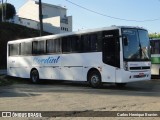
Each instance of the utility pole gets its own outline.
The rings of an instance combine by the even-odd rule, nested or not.
[[[6,19],[7,7],[7,0],[5,2],[5,11],[4,20],[6,23]]]
[[[3,0],[1,1],[2,3],[2,23],[4,20],[4,15],[3,12],[4,14],[3,9]]]
[[[40,36],[44,35],[43,34],[43,27],[42,14],[42,4],[41,0],[39,0],[39,16],[40,28]]]

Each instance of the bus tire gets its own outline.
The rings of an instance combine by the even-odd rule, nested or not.
[[[34,69],[31,71],[30,78],[32,83],[40,83],[38,70]]]
[[[102,86],[101,77],[100,73],[98,71],[94,70],[95,71],[92,71],[89,73],[88,80],[91,87],[96,88],[100,88]]]

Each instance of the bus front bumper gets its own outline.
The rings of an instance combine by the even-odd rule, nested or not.
[[[142,81],[151,80],[151,71],[149,70],[147,71],[125,71],[117,72],[116,76],[116,78],[117,76],[116,83],[124,83],[131,82]]]

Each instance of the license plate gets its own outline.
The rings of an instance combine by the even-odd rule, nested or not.
[[[144,73],[139,73],[140,78],[141,77],[144,76]]]

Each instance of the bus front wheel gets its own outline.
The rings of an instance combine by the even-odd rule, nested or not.
[[[35,69],[31,71],[31,73],[30,78],[32,83],[39,83],[40,82],[39,78],[39,74],[37,70]]]
[[[88,79],[90,86],[94,88],[98,88],[101,87],[102,83],[101,80],[101,76],[99,72],[97,71],[94,71],[90,72]]]

